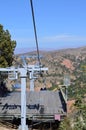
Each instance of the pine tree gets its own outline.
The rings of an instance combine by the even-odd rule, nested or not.
[[[4,30],[2,25],[0,23],[0,67],[7,67],[12,65],[13,58],[14,52],[14,50],[16,46],[16,41],[12,40],[11,41],[11,36],[8,30]]]

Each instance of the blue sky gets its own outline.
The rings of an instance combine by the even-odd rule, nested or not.
[[[33,0],[33,4],[34,8],[35,16],[37,31],[39,46],[40,49],[47,50],[56,50],[66,48],[73,48],[82,46],[86,46],[86,0]],[[4,27],[4,29],[8,29],[10,33],[13,40],[16,40],[17,44],[15,52],[18,53],[22,52],[26,52],[30,50],[36,49],[36,43],[35,45],[33,26],[32,17],[30,4],[30,0],[0,0],[0,25],[1,23]]]

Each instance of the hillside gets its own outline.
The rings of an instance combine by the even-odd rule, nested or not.
[[[48,89],[52,89],[52,90],[56,88],[57,87],[58,89],[58,85],[63,85],[64,75],[69,75],[71,81],[71,85],[69,86],[68,91],[69,98],[73,98],[77,96],[78,93],[82,94],[82,95],[86,93],[86,45],[85,47],[70,49],[66,49],[55,51],[41,51],[40,54],[44,57],[41,59],[41,63],[47,67],[49,68],[48,74],[44,74],[44,77],[40,78],[39,79],[35,81],[35,89],[41,89],[39,88],[43,87],[43,82],[46,77],[46,86]],[[23,62],[21,60],[19,57],[22,55],[17,55],[16,54],[15,59],[17,62],[12,63],[16,65],[17,65]],[[28,58],[27,60],[28,64],[32,64],[37,63],[37,58],[36,60],[33,58]],[[30,53],[22,54],[23,55],[34,55],[37,53],[35,52],[28,52]],[[28,84],[29,87],[29,82]],[[29,81],[29,79],[27,80]]]

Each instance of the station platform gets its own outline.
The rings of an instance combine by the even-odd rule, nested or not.
[[[39,121],[50,121],[59,120],[57,121],[63,120],[67,113],[66,104],[60,91],[54,91],[56,92],[46,90],[46,91],[33,92],[33,91],[26,92],[26,111],[27,115],[26,116],[28,120]],[[15,117],[16,118],[21,118],[21,92],[12,92],[8,94],[8,95],[4,97],[0,97],[0,119],[11,120]]]

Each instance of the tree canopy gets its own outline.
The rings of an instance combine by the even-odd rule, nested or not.
[[[2,25],[0,23],[0,67],[7,67],[12,65],[13,58],[14,52],[16,45],[16,41],[12,40],[11,41],[11,36],[8,30],[4,30]]]

